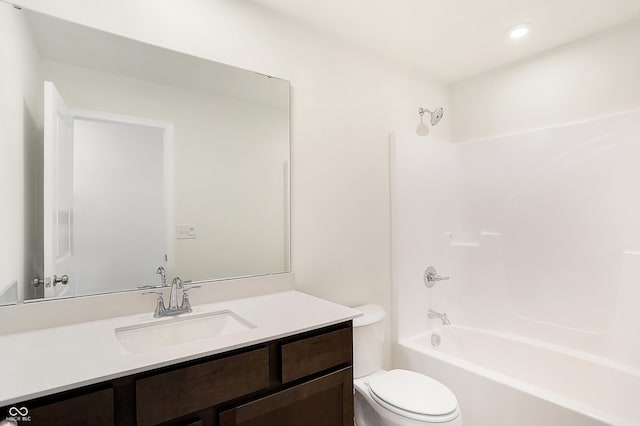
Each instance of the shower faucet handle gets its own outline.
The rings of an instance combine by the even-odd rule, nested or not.
[[[443,277],[439,275],[438,275],[436,270],[433,266],[429,266],[425,271],[423,279],[425,284],[427,288],[432,288],[435,284],[436,282],[450,279],[450,277]]]

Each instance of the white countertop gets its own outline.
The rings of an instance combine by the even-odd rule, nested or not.
[[[180,315],[185,317],[229,309],[257,327],[208,340],[201,340],[132,355],[125,355],[114,333],[116,328],[153,322],[171,321],[172,317],[156,319],[151,312],[0,336],[0,346],[2,353],[0,364],[0,406],[7,405],[148,370],[227,351],[346,321],[362,315],[358,311],[296,291],[288,291],[266,295],[198,305],[196,293],[192,294],[193,313]]]

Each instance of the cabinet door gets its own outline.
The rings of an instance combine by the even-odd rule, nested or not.
[[[285,344],[281,346],[282,372],[282,383],[285,384],[322,371],[352,362],[352,327],[339,330]]]
[[[352,369],[349,367],[256,400],[220,413],[220,426],[297,426],[301,425],[310,426],[353,426],[353,380]]]
[[[114,402],[112,389],[105,389],[105,390],[94,392],[52,403],[29,410],[30,421],[26,422],[19,422],[17,424],[35,426],[39,425],[54,426],[80,425],[95,426],[107,426],[114,425]]]
[[[269,355],[267,347],[254,350],[222,358],[137,380],[136,384],[137,426],[149,426],[175,419],[269,387]]]

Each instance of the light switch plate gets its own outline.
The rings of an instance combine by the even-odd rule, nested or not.
[[[178,224],[176,228],[176,239],[196,239],[197,235],[196,224]]]

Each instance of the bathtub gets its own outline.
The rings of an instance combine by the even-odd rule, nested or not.
[[[445,326],[400,341],[394,348],[394,367],[414,370],[431,376],[449,386],[458,397],[466,426],[529,425],[583,426],[608,424],[626,426],[640,426],[640,371],[602,358],[547,343],[510,334],[459,326]],[[433,332],[440,336],[440,346],[432,346],[431,339]]]

